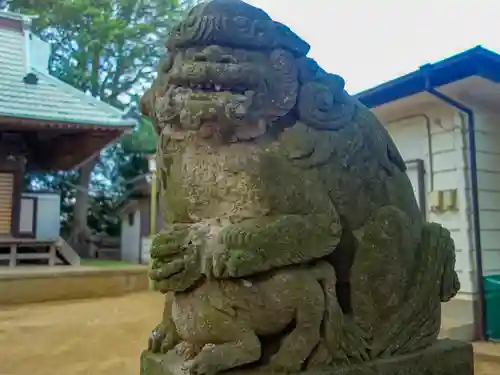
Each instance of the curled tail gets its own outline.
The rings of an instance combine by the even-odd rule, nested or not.
[[[456,259],[454,242],[449,231],[438,224],[434,223],[428,224],[434,227],[434,231],[436,231],[440,242],[436,245],[442,253],[443,261],[443,267],[440,282],[440,294],[441,302],[447,302],[456,296],[461,286],[455,268]]]
[[[455,247],[449,231],[437,223],[426,223],[423,228],[419,254],[414,275],[413,283],[408,291],[406,303],[389,320],[385,330],[376,334],[374,344],[375,356],[383,356],[408,353],[429,346],[436,340],[439,333],[441,316],[440,307],[441,302],[446,302],[455,296],[459,289],[460,285],[455,269]]]

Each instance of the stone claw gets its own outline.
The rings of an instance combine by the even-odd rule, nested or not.
[[[213,375],[218,372],[216,366],[210,364],[202,360],[201,361],[199,357],[196,358],[185,362],[182,368],[185,371],[190,375]]]
[[[164,336],[158,329],[154,329],[148,339],[148,350],[152,352],[152,353],[156,353],[160,352],[160,350]]]
[[[175,350],[176,354],[183,358],[185,362],[194,358],[198,355],[202,348],[198,345],[197,345],[183,341],[178,344],[175,348]]]
[[[176,335],[167,329],[164,325],[160,323],[155,328],[148,339],[148,350],[154,353],[165,353],[174,348],[177,342]]]
[[[212,273],[215,278],[237,278],[253,274],[256,270],[260,270],[262,267],[261,260],[252,250],[234,249],[229,249],[215,254],[212,258]]]
[[[154,268],[149,271],[149,278],[154,281],[160,281],[168,278],[180,272],[184,269],[185,265],[185,259],[177,259],[167,263],[161,264],[158,268]]]
[[[235,270],[231,263],[231,258],[228,250],[220,252],[213,255],[212,260],[212,273],[214,277],[219,278],[235,277]]]

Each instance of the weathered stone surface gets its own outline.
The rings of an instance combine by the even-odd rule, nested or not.
[[[160,66],[157,80],[143,97],[141,107],[144,113],[152,118],[159,136],[157,160],[163,216],[168,225],[153,241],[151,277],[166,296],[162,320],[153,331],[147,349],[152,353],[181,353],[190,375],[211,375],[242,366],[265,366],[270,371],[291,373],[331,366],[335,368],[411,353],[434,345],[440,330],[440,304],[455,296],[460,287],[455,270],[455,246],[448,230],[435,223],[425,223],[416,202],[404,161],[382,123],[365,107],[345,91],[343,78],[326,72],[306,56],[310,46],[283,24],[274,21],[263,11],[238,0],[215,0],[196,6],[174,32],[167,43],[169,54]]]
[[[359,365],[340,368],[329,368],[300,372],[305,375],[470,375],[474,375],[473,356],[472,344],[449,340],[441,340],[426,349],[410,354],[367,362]],[[173,353],[167,354],[154,354],[146,350],[141,357],[141,375],[186,375],[186,371],[182,369],[182,359]],[[260,369],[259,370],[229,371],[226,375],[263,375],[273,372]]]

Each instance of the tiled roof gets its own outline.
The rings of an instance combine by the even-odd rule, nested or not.
[[[19,31],[0,27],[0,117],[10,117],[26,119],[43,120],[62,123],[72,123],[82,125],[90,125],[102,127],[125,127],[135,125],[135,120],[123,119],[122,112],[107,104],[84,93],[52,76],[46,71],[32,64],[26,65],[29,54],[25,37]],[[26,84],[23,79],[29,71],[38,77],[38,82],[34,84]],[[0,12],[0,17],[15,18],[15,14]]]

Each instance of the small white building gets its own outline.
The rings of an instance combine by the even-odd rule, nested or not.
[[[30,263],[54,265],[60,262],[76,265],[80,263],[80,256],[59,236],[60,224],[59,212],[60,200],[59,194],[43,192],[23,192],[23,176],[27,173],[75,169],[91,157],[132,129],[137,124],[133,119],[124,119],[121,111],[86,94],[51,75],[49,68],[51,45],[43,41],[31,31],[31,16],[0,10],[0,267],[6,265],[13,267]]]
[[[456,329],[454,335],[463,338],[484,337],[485,327],[484,319],[485,307],[483,276],[500,274],[500,55],[480,47],[475,48],[433,64],[428,64],[413,72],[358,94],[358,99],[370,108],[386,126],[408,165],[408,173],[426,219],[444,225],[450,230],[455,241],[457,261],[456,266],[462,287],[458,297],[443,306],[444,319]]]
[[[139,176],[136,180],[131,182],[132,187],[128,195],[124,198],[124,202],[120,209],[119,214],[121,221],[121,260],[133,263],[146,264],[149,262],[149,252],[151,241],[151,185],[150,176]],[[159,203],[157,203],[157,218],[155,228],[155,233],[161,229],[163,224],[159,207]]]

